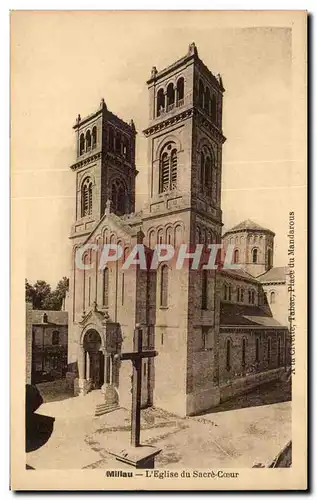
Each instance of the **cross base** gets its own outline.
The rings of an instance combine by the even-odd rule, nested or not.
[[[142,445],[137,447],[128,446],[123,449],[114,446],[105,450],[119,461],[127,464],[137,469],[153,469],[155,466],[155,458],[162,450],[151,446]]]

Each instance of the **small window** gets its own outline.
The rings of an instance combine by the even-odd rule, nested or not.
[[[244,337],[242,340],[242,358],[241,363],[243,368],[245,367],[246,363],[246,340]]]
[[[224,285],[224,300],[228,300],[228,289],[227,285]]]
[[[171,109],[174,104],[175,95],[173,83],[170,83],[167,88],[167,109],[168,111],[170,107]]]
[[[209,328],[207,327],[202,327],[202,349],[205,350],[208,348],[208,334]]]
[[[109,269],[106,267],[103,272],[103,305],[104,307],[108,307],[109,288]]]
[[[237,287],[237,302],[240,302],[240,289],[241,288]]]
[[[269,365],[271,362],[271,337],[269,337],[267,343],[267,359]]]
[[[275,304],[276,296],[274,291],[272,291],[270,295],[270,304]]]
[[[201,307],[203,310],[207,310],[208,306],[208,272],[207,270],[203,270],[202,273],[202,303]]]
[[[251,303],[254,304],[255,304],[255,292],[253,289],[251,292]]]
[[[252,254],[252,261],[253,263],[257,263],[258,261],[258,251],[255,247],[255,249],[253,249]]]
[[[58,345],[60,340],[60,338],[59,331],[55,330],[54,330],[52,334],[52,345]]]
[[[228,291],[228,300],[231,301],[232,299],[232,288],[229,284]]]
[[[244,302],[244,290],[242,287],[240,290],[240,302]]]
[[[272,250],[270,249],[268,249],[268,267],[271,268],[272,266]]]
[[[281,366],[282,357],[281,353],[282,355],[281,341],[281,337],[278,337],[278,342],[277,359],[277,365],[280,366]]]
[[[91,150],[91,133],[89,129],[86,133],[86,150],[87,152]]]
[[[258,337],[256,338],[255,355],[255,361],[258,363],[260,360],[260,341]]]
[[[234,262],[235,264],[239,263],[239,250],[237,249],[235,249],[234,254]]]
[[[202,82],[200,79],[199,84],[199,90],[198,97],[199,105],[202,109],[204,106],[204,87]]]
[[[95,125],[92,130],[92,148],[95,148],[97,143],[97,129]]]
[[[163,307],[167,307],[168,305],[168,266],[164,264],[161,268],[161,274],[160,272],[161,277],[160,290],[160,306]]]
[[[182,77],[178,79],[177,84],[177,103],[179,106],[183,104],[184,96],[184,77],[183,79]]]
[[[229,372],[231,368],[231,343],[230,339],[227,339],[226,344],[226,368]]]
[[[147,364],[148,363],[144,362],[143,369],[143,375],[145,378],[147,371]]]
[[[159,116],[164,112],[165,106],[165,99],[164,90],[162,89],[160,89],[157,94],[157,116]]]
[[[79,148],[79,153],[81,156],[84,152],[85,148],[85,139],[84,134],[82,134],[80,135]]]

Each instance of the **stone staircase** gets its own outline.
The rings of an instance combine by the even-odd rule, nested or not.
[[[119,403],[115,403],[103,402],[105,403],[97,404],[96,407],[95,412],[95,416],[100,416],[111,412],[120,408],[121,407],[117,404]]]

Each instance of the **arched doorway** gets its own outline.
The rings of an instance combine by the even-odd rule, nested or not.
[[[91,385],[90,386],[91,389],[100,389],[104,382],[104,356],[101,347],[102,347],[101,338],[98,332],[93,329],[89,329],[86,333],[84,337],[83,344],[85,355],[85,378],[90,381]]]

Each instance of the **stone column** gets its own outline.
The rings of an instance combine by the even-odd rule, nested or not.
[[[90,355],[88,351],[86,353],[86,380],[89,380],[90,378]]]
[[[86,394],[87,392],[87,386],[85,378],[85,352],[83,346],[84,345],[80,345],[78,351],[78,372],[79,376],[78,381],[78,394],[82,396]]]
[[[116,389],[112,384],[111,367],[111,355],[103,348],[104,360],[104,383],[101,389],[101,391],[104,396],[106,404],[110,406],[117,406],[119,398],[118,397],[118,393]]]

